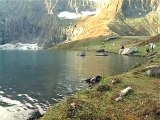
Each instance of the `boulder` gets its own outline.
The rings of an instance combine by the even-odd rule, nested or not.
[[[100,49],[95,52],[102,53],[108,52],[104,49]]]
[[[146,67],[142,69],[141,68],[141,72],[145,72],[152,69],[160,69],[160,65],[159,64],[155,65],[157,64]]]
[[[80,53],[80,56],[86,56],[86,53],[84,51]]]
[[[122,53],[124,49],[119,49],[119,54],[123,54]]]
[[[126,88],[122,90],[121,91],[119,95],[121,96],[121,97],[126,95],[133,90],[132,89],[130,86]]]
[[[135,47],[131,47],[133,48],[126,48],[122,50],[124,51],[120,50],[122,51],[119,50],[119,54],[120,53],[123,55],[129,55],[135,53],[139,52],[137,51],[139,50]]]
[[[123,101],[123,98],[120,96],[116,98],[115,99],[116,102],[121,101]]]
[[[155,77],[160,77],[160,68],[152,68],[154,69],[150,69],[146,71],[147,75]]]
[[[153,65],[146,67],[140,70],[143,72],[146,72],[147,75],[154,77],[160,77],[160,65],[159,64],[157,65]]]
[[[101,81],[102,77],[100,76],[92,76],[94,77],[84,80],[84,81],[89,84],[89,87],[93,87],[93,86]]]
[[[36,120],[43,116],[43,113],[42,115],[38,109],[36,110],[34,110],[31,114],[30,112],[29,116],[27,120]]]

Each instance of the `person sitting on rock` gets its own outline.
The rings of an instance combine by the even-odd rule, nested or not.
[[[122,44],[121,49],[124,49],[124,46]]]
[[[149,48],[146,48],[146,52],[149,53],[150,53],[150,52]]]
[[[147,54],[151,53],[150,52],[149,48],[146,48],[146,49]]]

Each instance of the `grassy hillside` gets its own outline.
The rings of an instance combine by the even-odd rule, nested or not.
[[[77,23],[71,30],[70,35],[71,35],[70,39],[73,40],[81,40],[89,38],[104,36],[110,36],[117,35],[124,36],[128,35],[133,36],[145,36],[150,35],[148,36],[153,36],[159,33],[160,23],[159,9],[159,5],[160,5],[158,0],[110,0],[106,5],[102,7],[96,15],[87,17],[81,18]],[[105,3],[105,0],[101,0],[104,1]]]
[[[103,76],[103,79],[100,84],[91,89],[82,91],[73,96],[68,97],[67,100],[64,100],[50,108],[46,114],[40,120],[159,120],[160,118],[160,89],[160,81],[159,77],[151,77],[146,74],[144,70],[147,66],[154,65],[159,65],[160,59],[160,55],[157,53],[153,58],[149,60],[146,64],[142,65],[137,65],[131,70],[126,73],[123,73],[119,75],[113,76]],[[116,51],[122,43],[126,46],[131,46],[137,45],[140,55],[146,55],[145,51],[146,45],[140,43],[140,41],[137,42],[137,37],[130,39],[130,37],[125,37],[123,38],[119,38],[115,41],[114,39],[109,41],[105,41],[103,45],[111,51]],[[79,42],[74,42],[65,44],[58,47],[61,48],[70,49],[70,50],[78,48],[78,49],[82,49],[81,44],[86,46],[83,48],[88,48],[92,50],[96,50],[97,46],[99,48],[104,41],[98,40],[93,42],[89,41],[85,43],[83,41]],[[131,85],[132,91],[127,94],[122,100],[118,102],[114,100],[119,96],[120,91],[124,89]],[[159,37],[156,44],[157,45],[155,51],[158,52],[160,48]],[[76,104],[75,110],[71,109],[71,102]],[[115,84],[110,83],[112,80],[119,81]],[[142,43],[148,41],[141,39]],[[111,47],[114,43],[116,47]],[[71,47],[74,43],[75,47]],[[151,39],[148,40],[151,41]]]
[[[59,45],[51,49],[56,49],[73,50],[82,50],[91,51],[95,51],[99,49],[105,49],[110,52],[118,53],[119,47],[120,49],[121,45],[124,45],[126,47],[130,47],[137,46],[142,42],[148,39],[149,38],[151,37],[147,36],[149,37],[145,36],[120,36],[122,37],[113,38],[108,40],[108,37],[101,37],[89,39],[84,40],[80,41],[75,41],[62,44]]]

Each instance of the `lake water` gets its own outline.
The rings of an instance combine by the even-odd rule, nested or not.
[[[50,105],[56,102],[61,99],[65,96],[73,93],[79,90],[85,86],[84,83],[82,85],[81,81],[86,78],[92,77],[94,75],[101,75],[103,76],[108,74],[111,75],[120,73],[129,69],[136,63],[139,62],[143,63],[146,61],[144,58],[136,57],[131,57],[113,54],[109,54],[109,56],[94,56],[94,53],[90,52],[85,57],[81,57],[77,55],[80,52],[62,51],[0,51],[0,120],[21,120],[25,119],[31,111],[38,108],[42,112],[46,111]]]

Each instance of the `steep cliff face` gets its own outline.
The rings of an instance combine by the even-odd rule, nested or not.
[[[0,0],[0,13],[1,21],[5,20],[5,26],[4,30],[5,36],[5,41],[8,42],[21,42],[38,43],[43,46],[45,47],[49,47],[59,43],[65,40],[66,40],[66,28],[72,25],[69,23],[73,23],[78,20],[62,20],[57,17],[57,16],[60,12],[65,11],[73,12],[77,14],[78,14],[83,10],[95,10],[96,7],[93,1],[89,0],[37,0],[13,0],[15,1],[9,0]]]
[[[128,2],[124,1],[125,4],[122,5],[124,18],[122,19],[124,23],[125,26],[128,26],[134,30],[138,31],[137,32],[133,32],[128,35],[158,35],[156,34],[160,33],[160,17],[159,10],[158,10],[160,6],[160,1],[158,0],[140,0],[142,1],[135,0],[133,3],[133,0],[131,0]]]
[[[44,46],[45,47],[49,47],[64,40],[64,38],[63,38],[65,34],[63,31],[63,28],[59,27],[60,25],[61,27],[61,22],[59,18],[55,15],[56,16],[50,15],[48,14],[46,9],[46,5],[45,5],[43,0],[21,0],[23,1],[15,0],[14,1],[8,0],[2,0],[1,3],[0,12],[1,10],[1,18],[5,20],[5,38],[6,42],[10,42],[39,43],[39,44]]]
[[[88,17],[84,18],[80,21],[77,24],[73,29],[72,27],[71,33],[72,35],[70,39],[73,40],[79,40],[88,38],[93,37],[104,36],[125,35],[155,35],[159,33],[160,33],[160,1],[158,0],[108,0],[108,4],[105,4],[105,8],[100,9],[100,13],[93,16]],[[104,0],[100,2],[102,2],[106,3],[107,2]]]

